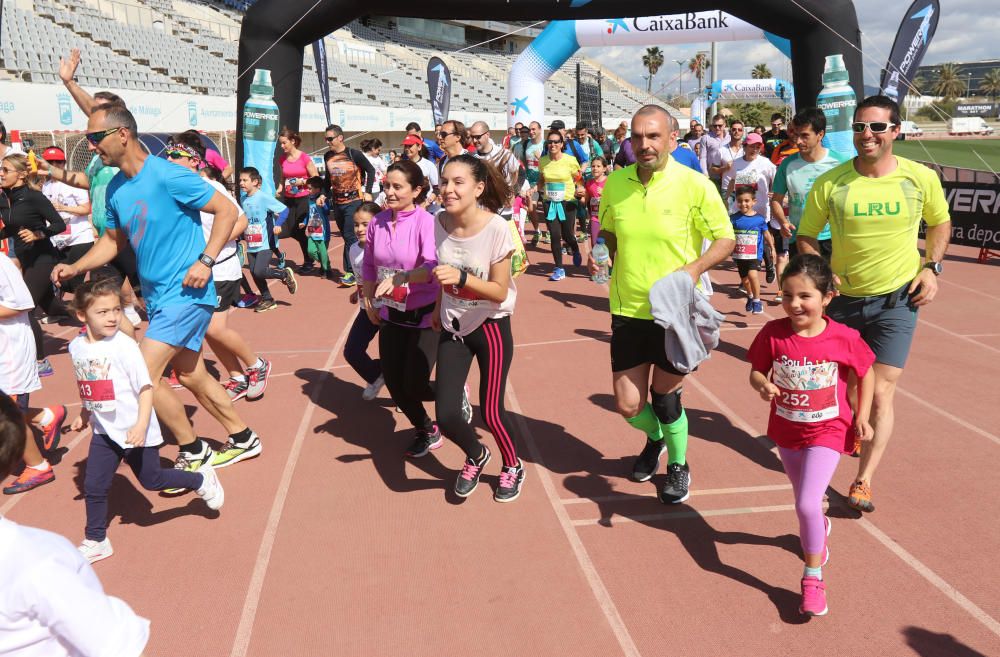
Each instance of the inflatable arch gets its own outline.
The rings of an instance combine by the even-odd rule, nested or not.
[[[720,10],[694,13],[628,18],[553,21],[520,55],[512,68],[508,83],[508,126],[518,122],[538,121],[544,125],[544,83],[582,46],[646,46],[668,44],[767,39],[785,55],[792,57],[790,40],[763,30]]]
[[[422,4],[404,0],[258,0],[247,12],[242,24],[239,48],[239,78],[237,84],[237,162],[244,162],[244,142],[266,122],[280,118],[280,123],[297,129],[299,120],[304,48],[361,15],[413,16],[436,19],[487,18],[494,20],[567,20],[602,19],[612,16],[641,16],[650,14],[651,0],[440,0]],[[793,76],[800,106],[814,101],[820,88],[825,55],[841,52],[856,93],[861,96],[862,69],[859,28],[852,0],[798,0],[794,4],[784,0],[712,0],[708,3],[691,0],[661,0],[655,7],[670,12],[704,11],[709,6],[756,25],[770,33],[790,40]],[[254,81],[258,92],[273,89],[273,102],[254,106],[259,125],[245,126],[245,115],[254,118],[252,112],[244,112]],[[255,69],[270,70],[270,85],[259,84]]]

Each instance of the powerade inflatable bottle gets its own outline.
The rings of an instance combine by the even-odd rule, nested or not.
[[[280,124],[278,107],[273,98],[274,91],[271,81],[271,72],[266,69],[255,69],[255,76],[250,88],[250,96],[243,108],[243,128],[244,132],[243,149],[244,165],[257,168],[262,177],[262,192],[273,197],[276,190],[274,178],[274,156],[277,136]]]
[[[849,75],[845,67],[842,54],[826,55],[823,77],[824,86],[817,97],[817,107],[823,111],[826,117],[827,127],[823,143],[825,147],[842,154],[852,156],[856,153],[853,143],[851,126],[854,110],[857,104],[855,93],[849,82]]]

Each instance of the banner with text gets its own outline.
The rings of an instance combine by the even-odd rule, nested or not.
[[[952,243],[980,248],[985,247],[995,250],[1000,250],[1000,184],[968,183],[943,181],[942,183],[949,206],[952,223]],[[924,228],[922,224],[921,237],[924,233]]]
[[[441,124],[448,119],[450,107],[451,85],[451,76],[450,71],[446,64],[438,57],[433,57],[428,61],[427,70],[427,79],[433,119],[435,125]]]
[[[329,83],[328,66],[324,39],[319,39],[312,44],[315,63],[315,67],[319,83],[321,99],[327,124],[332,123],[330,107],[330,92]]]
[[[940,11],[938,0],[916,0],[908,9],[900,26],[881,79],[881,86],[883,93],[902,105],[916,71],[936,30]]]

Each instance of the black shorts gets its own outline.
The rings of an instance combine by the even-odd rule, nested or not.
[[[768,225],[768,231],[771,235],[774,243],[774,247],[777,255],[786,255],[789,251],[789,239],[783,236],[780,229],[776,229]]]
[[[236,304],[240,297],[241,290],[240,285],[241,281],[238,280],[234,281],[216,281],[215,284],[217,296],[217,300],[214,312],[224,312]]]
[[[611,324],[611,360],[612,372],[621,372],[645,364],[650,363],[667,372],[681,376],[685,374],[679,371],[669,362],[665,350],[665,329],[658,325],[654,320],[628,317],[613,314]]]
[[[760,267],[760,259],[733,259],[737,267],[738,273],[741,279],[747,277],[750,271],[759,271]]]
[[[828,262],[830,262],[832,255],[832,240],[818,240],[820,255]],[[788,248],[790,257],[793,257],[799,254],[797,246],[798,242],[796,241],[789,243]]]

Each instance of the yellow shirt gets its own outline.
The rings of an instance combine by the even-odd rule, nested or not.
[[[575,189],[575,178],[579,175],[580,167],[579,163],[575,157],[564,153],[558,161],[547,155],[542,157],[539,161],[540,174],[544,179],[545,189],[541,190],[543,200],[573,201]]]
[[[921,269],[921,257],[917,245],[921,218],[931,227],[950,221],[948,204],[936,173],[921,164],[896,156],[897,169],[887,176],[871,178],[858,175],[852,159],[817,177],[807,200],[797,234],[815,238],[829,221],[833,251],[831,264],[833,271],[841,280],[839,291],[847,296],[860,297],[882,295],[898,289],[913,279]]]
[[[617,249],[610,284],[610,305],[612,314],[635,318],[652,319],[648,293],[657,280],[694,261],[701,255],[703,239],[734,239],[734,231],[726,208],[717,190],[708,178],[679,163],[671,156],[664,170],[654,173],[647,187],[640,183],[636,164],[612,172],[608,177],[601,198],[599,211],[601,230],[616,235]]]

